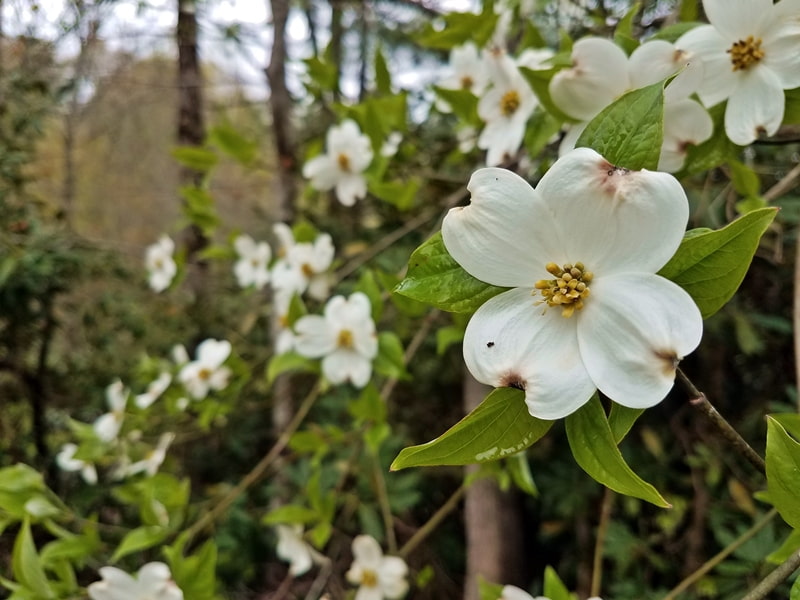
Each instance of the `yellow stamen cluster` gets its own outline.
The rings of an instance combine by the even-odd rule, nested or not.
[[[584,301],[589,295],[589,285],[594,275],[585,269],[584,265],[579,262],[574,264],[566,264],[561,267],[554,263],[548,263],[545,268],[550,273],[555,276],[555,279],[538,281],[535,285],[534,295],[538,291],[543,299],[536,304],[545,303],[549,306],[562,306],[562,317],[568,318],[572,316],[576,310],[583,309]]]
[[[505,93],[500,100],[500,106],[502,114],[507,117],[514,114],[520,106],[521,102],[518,92],[514,90],[512,90]]]
[[[201,380],[206,381],[210,379],[212,374],[211,370],[207,368],[202,368],[198,373],[198,378]]]
[[[466,75],[461,78],[460,82],[461,84],[461,88],[464,90],[471,90],[472,87],[474,83],[474,82],[471,76]]]
[[[744,40],[740,40],[734,43],[727,51],[731,56],[731,60],[733,67],[733,71],[745,70],[753,64],[758,62],[765,57],[765,53],[761,48],[762,40],[759,38],[755,38],[751,35]]]
[[[342,171],[349,172],[350,170],[350,161],[348,156],[344,153],[339,153],[337,157],[337,162],[339,167]]]
[[[339,333],[337,340],[337,346],[344,348],[351,348],[354,343],[353,335],[351,331],[346,329],[342,329]]]
[[[362,573],[361,581],[361,585],[368,587],[376,587],[378,583],[378,579],[377,574],[373,571],[368,569],[364,569]]]
[[[308,263],[303,263],[301,266],[301,271],[307,278],[311,278],[315,273],[315,272],[312,266]]]

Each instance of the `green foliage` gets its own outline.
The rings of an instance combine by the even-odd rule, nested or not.
[[[574,600],[574,595],[570,593],[559,577],[556,571],[550,566],[545,569],[544,580],[544,588],[543,593],[551,600]]]
[[[464,13],[451,13],[444,16],[444,28],[439,28],[438,24],[428,23],[414,38],[417,43],[424,47],[448,50],[456,46],[469,42],[473,42],[479,47],[486,44],[494,30],[498,20],[498,15],[493,11],[491,2],[486,2],[482,14]]]
[[[697,304],[704,318],[713,315],[731,298],[743,280],[762,235],[774,218],[777,211],[771,207],[749,212],[718,231],[704,231],[686,236],[673,258],[658,273],[675,282],[687,291]]]
[[[519,452],[530,446],[543,437],[551,427],[553,421],[544,421],[531,416],[524,401],[524,392],[511,388],[499,388],[490,393],[477,408],[439,437],[428,443],[403,449],[391,465],[393,471],[415,466],[463,465],[496,460]]]
[[[797,500],[800,495],[800,444],[789,435],[784,427],[779,424],[775,419],[768,417],[767,424],[767,450],[766,454],[767,484],[770,499],[786,522],[795,529],[800,529],[800,504]]]

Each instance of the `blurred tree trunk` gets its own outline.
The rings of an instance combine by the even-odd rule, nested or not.
[[[195,0],[177,0],[178,12],[176,39],[178,50],[178,68],[177,77],[178,99],[178,111],[177,144],[183,146],[201,146],[205,138],[205,127],[203,113],[202,73],[200,69],[198,47],[198,29]],[[201,337],[205,332],[203,317],[207,302],[206,283],[208,267],[207,263],[197,257],[198,252],[207,246],[209,241],[201,229],[193,223],[182,232],[183,242],[187,250],[188,282],[195,295],[196,316],[200,319]],[[181,186],[198,186],[202,184],[204,174],[181,165],[179,178]]]
[[[465,534],[467,546],[467,568],[464,590],[464,600],[478,600],[478,576],[494,583],[523,585],[524,562],[522,513],[514,491],[502,492],[494,479],[479,479],[468,488],[465,500]],[[463,399],[465,411],[470,412],[481,403],[490,388],[477,382],[466,370],[463,382]],[[474,472],[478,468],[474,465],[467,468],[467,474]]]

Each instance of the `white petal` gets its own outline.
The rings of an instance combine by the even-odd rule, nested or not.
[[[515,156],[520,148],[524,136],[525,124],[525,119],[510,119],[506,117],[498,117],[497,119],[487,122],[478,139],[477,144],[479,148],[487,150],[486,166],[496,166]]]
[[[491,168],[475,171],[467,187],[471,194],[471,205],[451,209],[445,217],[442,227],[443,242],[450,254],[468,273],[484,282],[500,286],[518,287],[527,286],[532,288],[536,281],[550,276],[545,269],[546,262],[559,260],[562,255],[554,223],[541,198],[525,180],[513,173],[502,169]]]
[[[255,253],[256,249],[256,244],[252,237],[243,234],[238,236],[234,241],[234,248],[239,255],[243,257],[249,257]]]
[[[138,582],[149,591],[156,591],[171,579],[171,574],[168,566],[162,562],[150,562],[141,567],[137,575]]]
[[[109,412],[102,415],[94,421],[93,428],[96,435],[102,442],[109,442],[116,439],[122,424],[122,413]]]
[[[355,561],[363,568],[371,569],[377,572],[383,557],[383,553],[381,548],[377,541],[372,537],[368,535],[360,535],[355,537],[352,543],[352,551]]]
[[[551,97],[561,111],[577,120],[589,120],[630,88],[628,73],[627,56],[616,44],[604,38],[588,37],[577,41],[573,46],[572,55],[573,67],[556,73],[549,85]]]
[[[207,339],[198,346],[196,354],[197,360],[207,367],[212,368],[216,368],[226,361],[231,352],[231,344],[226,340],[221,340]]]
[[[335,250],[331,236],[326,233],[321,233],[315,240],[313,244],[313,252],[311,260],[311,266],[316,273],[321,273],[329,268],[334,258]]]
[[[306,315],[297,320],[294,327],[296,332],[295,343],[295,349],[299,354],[311,358],[318,358],[329,354],[335,350],[336,346],[336,333],[325,318],[318,315]]]
[[[651,40],[642,44],[634,50],[629,59],[629,70],[632,88],[639,88],[656,83],[673,74],[684,65],[680,58],[681,54],[674,45],[664,40]]]
[[[733,71],[730,55],[727,51],[734,40],[724,39],[712,25],[703,25],[690,30],[678,39],[675,46],[700,57],[703,62],[703,79],[697,93],[703,103],[707,108],[713,106],[726,99],[734,92],[739,83],[738,72]]]
[[[557,160],[540,181],[536,188],[559,224],[567,224],[569,236],[563,243],[569,254],[565,260],[571,263],[581,262],[597,276],[628,270],[655,272],[671,258],[682,240],[689,213],[688,200],[679,182],[669,174],[644,170],[630,171],[615,168],[596,152],[587,148],[577,148]]]
[[[334,351],[323,358],[322,363],[322,371],[326,378],[332,383],[337,384],[344,383],[348,381],[357,387],[362,388],[367,384],[371,376],[371,360],[352,350],[343,348],[339,348]]]
[[[370,587],[362,585],[359,588],[356,593],[354,600],[383,600],[384,597],[381,588],[376,586],[374,587]]]
[[[630,272],[594,282],[592,293],[578,319],[578,338],[581,356],[593,381],[604,394],[618,403],[631,408],[645,408],[655,405],[665,397],[673,385],[677,362],[696,348],[702,336],[702,318],[699,310],[689,295],[677,285],[657,275]]]
[[[304,164],[302,171],[304,177],[311,180],[311,185],[317,189],[323,191],[331,190],[337,183],[341,177],[341,173],[334,158],[325,154],[313,158]]]
[[[478,381],[497,387],[516,387],[525,390],[529,411],[533,416],[544,419],[558,419],[570,414],[590,399],[595,388],[581,360],[578,348],[575,317],[566,320],[557,308],[548,308],[545,312],[545,305],[535,305],[536,297],[531,296],[530,290],[518,288],[503,293],[489,300],[479,308],[468,323],[463,343],[464,359],[469,370]]]
[[[278,240],[280,248],[279,255],[284,255],[295,243],[294,236],[291,228],[286,223],[275,223],[273,226],[273,231]]]
[[[579,138],[588,125],[590,121],[584,121],[566,125],[564,135],[559,145],[558,153],[559,157],[574,149]]]
[[[800,48],[800,7],[798,7],[793,18],[794,22],[779,30],[773,39],[765,39],[763,46],[765,54],[761,64],[772,71],[777,77],[783,89],[792,89],[800,86],[800,60],[798,60],[798,48]],[[782,0],[776,7],[787,4],[787,0]]]
[[[358,174],[347,174],[340,178],[335,187],[337,197],[341,204],[345,206],[353,206],[357,200],[365,197],[367,192],[367,183],[365,178]]]
[[[713,132],[713,121],[705,109],[698,103],[690,99],[685,99],[664,103],[664,135],[658,167],[659,171],[675,172],[681,169],[685,160],[688,145],[697,145],[710,138]]]
[[[523,590],[515,586],[508,585],[503,587],[502,591],[502,595],[500,600],[535,600],[532,596]]]
[[[750,35],[761,35],[762,24],[770,15],[772,7],[772,0],[703,0],[704,9],[709,22],[725,37],[731,40],[731,42],[746,38]]]
[[[777,131],[783,119],[785,98],[780,83],[776,75],[768,69],[756,67],[743,72],[740,78],[740,86],[728,101],[725,114],[725,129],[730,140],[739,145],[748,145],[758,138],[761,130],[770,136]]]

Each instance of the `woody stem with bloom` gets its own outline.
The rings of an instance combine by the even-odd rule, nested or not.
[[[716,428],[725,439],[732,444],[734,448],[758,470],[762,473],[766,472],[765,463],[763,459],[722,416],[708,400],[704,393],[698,390],[681,369],[677,369],[677,378],[685,388],[691,399],[690,403],[699,409]]]

